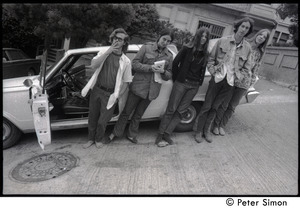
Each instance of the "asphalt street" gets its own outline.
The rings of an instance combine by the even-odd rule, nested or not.
[[[299,153],[298,144],[298,93],[265,80],[259,80],[256,86],[261,95],[252,103],[239,106],[226,128],[226,136],[214,136],[212,144],[205,142],[198,144],[193,140],[192,132],[176,133],[172,134],[175,144],[164,148],[158,148],[154,144],[157,133],[159,122],[145,122],[140,125],[139,144],[133,144],[125,139],[119,139],[100,149],[94,146],[88,149],[83,149],[81,145],[87,141],[87,129],[59,131],[52,133],[52,143],[44,151],[39,147],[35,134],[26,134],[16,146],[3,151],[3,195],[30,195],[35,194],[49,195],[53,194],[62,195],[202,195],[298,195],[298,157]],[[34,182],[23,182],[15,179],[12,175],[14,169],[21,163],[33,157],[53,153],[59,153],[70,154],[76,158],[76,166],[61,175],[44,181]],[[112,129],[112,125],[108,129],[108,134]],[[36,170],[43,169],[35,167]]]

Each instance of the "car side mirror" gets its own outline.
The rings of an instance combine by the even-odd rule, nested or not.
[[[31,87],[33,85],[33,81],[31,79],[27,79],[22,83],[27,87]]]

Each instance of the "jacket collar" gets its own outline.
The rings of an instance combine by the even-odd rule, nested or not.
[[[123,63],[126,59],[126,55],[122,52],[120,59]]]
[[[230,42],[233,42],[235,45],[236,42],[234,37],[234,33],[233,35],[229,36]],[[245,38],[243,38],[238,46],[243,46],[244,44],[244,42]]]
[[[158,51],[158,46],[157,42],[152,42],[154,43],[153,46],[154,51]],[[168,49],[166,46],[162,51],[161,53],[167,54],[168,50]]]

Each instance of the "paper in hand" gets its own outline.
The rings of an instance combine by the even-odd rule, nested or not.
[[[154,62],[155,67],[159,68],[160,69],[164,69],[165,61],[166,60],[160,60],[162,61],[158,61]]]
[[[166,60],[164,60],[160,61],[154,62],[155,67],[160,69],[164,69],[165,61]],[[160,83],[162,83],[162,81],[160,73],[154,73],[154,81]]]

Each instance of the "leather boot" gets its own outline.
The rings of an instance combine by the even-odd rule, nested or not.
[[[169,145],[175,144],[174,143],[169,134],[165,133],[164,132],[163,139],[167,142],[168,142]]]
[[[204,138],[202,136],[202,132],[196,132],[194,136],[196,142],[199,143],[203,142]]]
[[[211,131],[212,125],[212,121],[209,122],[209,120],[206,125],[204,127],[204,132],[205,140],[210,143],[213,141]]]
[[[212,135],[209,131],[204,134],[205,136],[205,140],[210,143],[213,141],[212,136]]]

